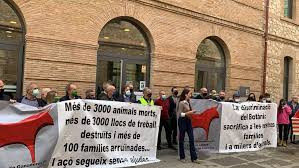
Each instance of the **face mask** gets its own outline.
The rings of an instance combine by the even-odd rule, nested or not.
[[[73,91],[71,94],[72,97],[74,98],[78,96],[78,92],[77,91]]]
[[[35,98],[36,97],[39,95],[39,90],[38,89],[34,89],[32,92],[32,94]]]
[[[125,92],[125,94],[127,97],[131,96],[131,91],[129,90]]]
[[[236,103],[240,102],[240,99],[235,99],[235,102],[238,102]]]
[[[178,91],[174,91],[173,95],[174,94],[176,97],[178,95]]]
[[[161,97],[164,101],[165,99],[166,101],[167,97],[166,95],[162,95]]]
[[[60,99],[60,97],[56,96],[55,95],[54,100],[55,103],[59,101]]]
[[[203,96],[207,96],[209,94],[207,93],[203,93]]]

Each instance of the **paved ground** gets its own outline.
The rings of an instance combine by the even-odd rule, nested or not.
[[[294,145],[292,144],[286,148],[282,147],[265,149],[260,151],[254,152],[235,153],[227,154],[218,154],[200,153],[200,159],[203,163],[199,165],[197,164],[193,164],[189,159],[187,163],[182,163],[178,160],[177,151],[169,149],[163,149],[159,151],[157,156],[161,161],[158,163],[145,165],[138,167],[147,168],[188,168],[197,167],[197,168],[201,167],[210,168],[279,168],[299,168],[299,144]]]

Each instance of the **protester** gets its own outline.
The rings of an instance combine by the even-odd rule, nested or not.
[[[159,96],[159,98],[155,101],[155,105],[160,106],[162,107],[160,121],[159,131],[158,136],[158,140],[157,149],[160,150],[161,150],[161,138],[162,128],[164,127],[166,134],[166,139],[168,144],[168,148],[174,148],[171,141],[171,132],[170,123],[169,118],[170,120],[169,113],[169,108],[170,106],[169,99],[167,99],[167,97],[165,93],[165,91],[160,91]]]
[[[113,96],[115,92],[116,88],[115,90],[115,86],[109,82],[105,82],[103,85],[103,87],[104,91],[98,96],[98,100],[114,101],[116,100],[114,96]]]
[[[265,101],[264,96],[262,93],[259,97],[259,102],[264,103],[262,102],[266,103],[266,99]]]
[[[4,101],[9,101],[10,99],[10,97],[8,95],[4,94],[4,88],[5,84],[2,79],[1,81],[0,79],[0,102],[1,100]]]
[[[57,102],[56,98],[57,96],[57,92],[55,91],[49,91],[46,96],[46,100],[47,104],[57,103],[55,102]]]
[[[19,99],[18,98],[18,102],[24,104],[35,107],[39,108],[40,107],[44,107],[45,105],[42,101],[42,100],[36,97],[40,94],[38,86],[36,83],[29,83],[26,88],[26,95],[24,96]]]
[[[43,104],[43,106],[46,106],[47,104],[47,100],[46,99],[47,93],[51,91],[51,89],[49,88],[42,88],[41,91],[41,100]]]
[[[268,103],[272,103],[271,96],[269,93],[265,93],[264,95],[264,99],[263,102]]]
[[[171,128],[172,142],[173,144],[177,145],[177,114],[176,116],[177,111],[176,109],[178,102],[179,98],[178,97],[178,89],[175,87],[174,86],[171,90],[172,94],[173,95],[168,97],[168,98],[170,106],[169,107],[170,124]]]
[[[120,96],[118,101],[123,102],[128,102],[135,103],[136,101],[136,96],[131,92],[129,84],[128,84],[124,86],[122,90],[122,94]]]
[[[132,83],[128,83],[127,85],[130,89],[132,100],[134,100],[134,104],[137,100],[137,98],[134,92],[134,87]]]
[[[289,126],[290,134],[290,139],[291,143],[295,143],[293,144],[297,143],[295,141],[295,136],[293,134],[292,120],[291,119],[299,109],[298,96],[293,96],[291,101],[289,102],[288,103],[289,106],[292,110],[292,112],[289,118],[290,122]]]
[[[138,103],[143,105],[147,105],[151,106],[154,105],[154,101],[152,99],[152,91],[147,87],[145,87],[143,91],[143,95],[140,99],[139,101],[138,99]]]
[[[200,90],[200,94],[199,95],[194,98],[196,99],[210,99],[210,95],[209,97],[207,88],[201,88]]]
[[[210,90],[209,98],[215,100],[217,99],[218,95],[216,90],[215,89],[211,89],[213,90]]]
[[[190,153],[191,157],[191,161],[198,164],[200,163],[198,159],[197,160],[197,156],[194,143],[194,138],[192,125],[190,117],[194,112],[191,108],[190,104],[189,102],[192,96],[192,91],[189,89],[184,89],[180,97],[178,107],[178,114],[179,138],[179,150],[180,160],[184,163],[186,162],[185,157],[184,149],[184,145],[185,133],[187,132],[189,139]]]
[[[77,99],[81,99],[81,98],[78,94],[77,90],[77,86],[75,84],[71,83],[69,83],[68,85],[67,83],[66,90],[66,95],[59,100],[60,102],[65,101]]]
[[[235,93],[233,96],[233,102],[236,103],[240,103],[241,101],[239,93]]]
[[[134,87],[132,83],[128,83],[127,85],[129,88],[132,94],[133,92],[134,94]]]
[[[283,99],[281,99],[279,105],[277,112],[277,122],[279,129],[279,145],[281,146],[287,147],[288,134],[289,130],[289,123],[290,125],[289,117],[292,111],[292,109],[288,106],[286,101]],[[282,136],[282,132],[283,130],[283,134]]]
[[[230,96],[227,100],[227,102],[234,103],[234,99],[231,97]]]
[[[87,89],[85,93],[86,99],[91,99],[91,100],[95,99],[95,91],[91,89],[88,89],[88,91]]]
[[[215,100],[218,102],[224,102],[226,97],[225,98],[226,94],[225,91],[221,91],[219,92],[219,96],[217,96]]]
[[[254,93],[250,93],[248,96],[247,101],[250,101],[253,102],[251,101],[256,102],[256,97]]]

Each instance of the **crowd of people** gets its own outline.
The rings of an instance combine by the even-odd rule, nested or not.
[[[184,143],[185,134],[186,132],[189,138],[191,159],[193,163],[200,163],[198,161],[194,144],[194,139],[192,126],[190,116],[194,113],[189,102],[191,98],[198,99],[208,99],[220,102],[227,102],[240,103],[241,101],[240,93],[235,93],[232,98],[227,98],[225,91],[220,91],[218,94],[216,90],[210,90],[210,92],[205,88],[200,89],[200,92],[197,96],[193,97],[193,93],[190,87],[186,86],[180,94],[177,87],[171,87],[171,95],[167,96],[165,90],[160,90],[158,99],[154,99],[150,88],[144,88],[142,97],[138,100],[134,92],[134,87],[132,83],[129,83],[123,87],[120,93],[116,91],[115,85],[111,82],[105,82],[102,87],[102,91],[98,93],[91,89],[85,91],[85,99],[91,99],[137,103],[144,105],[154,105],[161,106],[162,108],[160,120],[157,149],[161,151],[161,133],[164,126],[168,148],[176,150],[174,145],[179,145],[179,154],[181,162],[185,162]],[[58,98],[57,93],[49,88],[44,88],[40,89],[36,83],[29,83],[26,88],[26,94],[16,100],[17,102],[36,107],[43,107],[52,103],[82,98],[77,91],[77,86],[73,83],[68,84],[65,89],[65,96]],[[281,99],[278,106],[277,118],[277,122],[279,130],[279,146],[287,146],[287,142],[290,136],[291,143],[295,143],[295,137],[293,134],[291,118],[299,111],[298,96],[293,96],[291,101],[287,103],[287,100]],[[258,101],[254,93],[250,93],[246,101],[255,102],[271,103],[270,94],[266,93],[260,96]],[[10,97],[4,94],[4,82],[0,79],[0,100],[15,102],[15,100],[11,100]],[[179,144],[178,144],[177,139],[179,140]]]

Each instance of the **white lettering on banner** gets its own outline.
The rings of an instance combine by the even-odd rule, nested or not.
[[[220,139],[219,152],[222,153],[231,152],[254,151],[268,147],[277,147],[277,132],[276,128],[277,112],[277,104],[271,103],[245,102],[240,104],[228,103],[222,103],[221,122]]]
[[[24,142],[28,143],[28,149],[24,151],[24,147],[17,144],[20,138],[6,142],[0,138],[0,167],[10,167],[8,168],[23,167],[33,168],[38,167],[47,167],[64,168],[68,167],[75,168],[87,167],[91,168],[100,167],[123,167],[134,166],[157,162],[160,162],[156,157],[156,149],[161,109],[157,106],[145,106],[138,104],[90,100],[73,100],[50,105],[43,109],[22,113],[14,112],[15,108],[9,109],[11,118],[15,115],[18,119],[20,115],[27,120],[15,123],[16,129],[13,124],[0,123],[0,130],[8,128],[12,130],[21,128],[22,124],[27,124],[28,129],[23,131],[36,133],[36,137],[28,135],[27,138],[34,137],[29,140],[35,143],[32,150],[28,139],[24,139]],[[0,117],[6,117],[8,108],[2,108],[3,105],[0,101]],[[41,125],[36,131],[28,127],[32,122],[38,126]],[[7,133],[4,138],[14,135],[11,133]],[[1,109],[6,109],[5,113],[1,111]],[[43,122],[48,123],[45,127]]]

